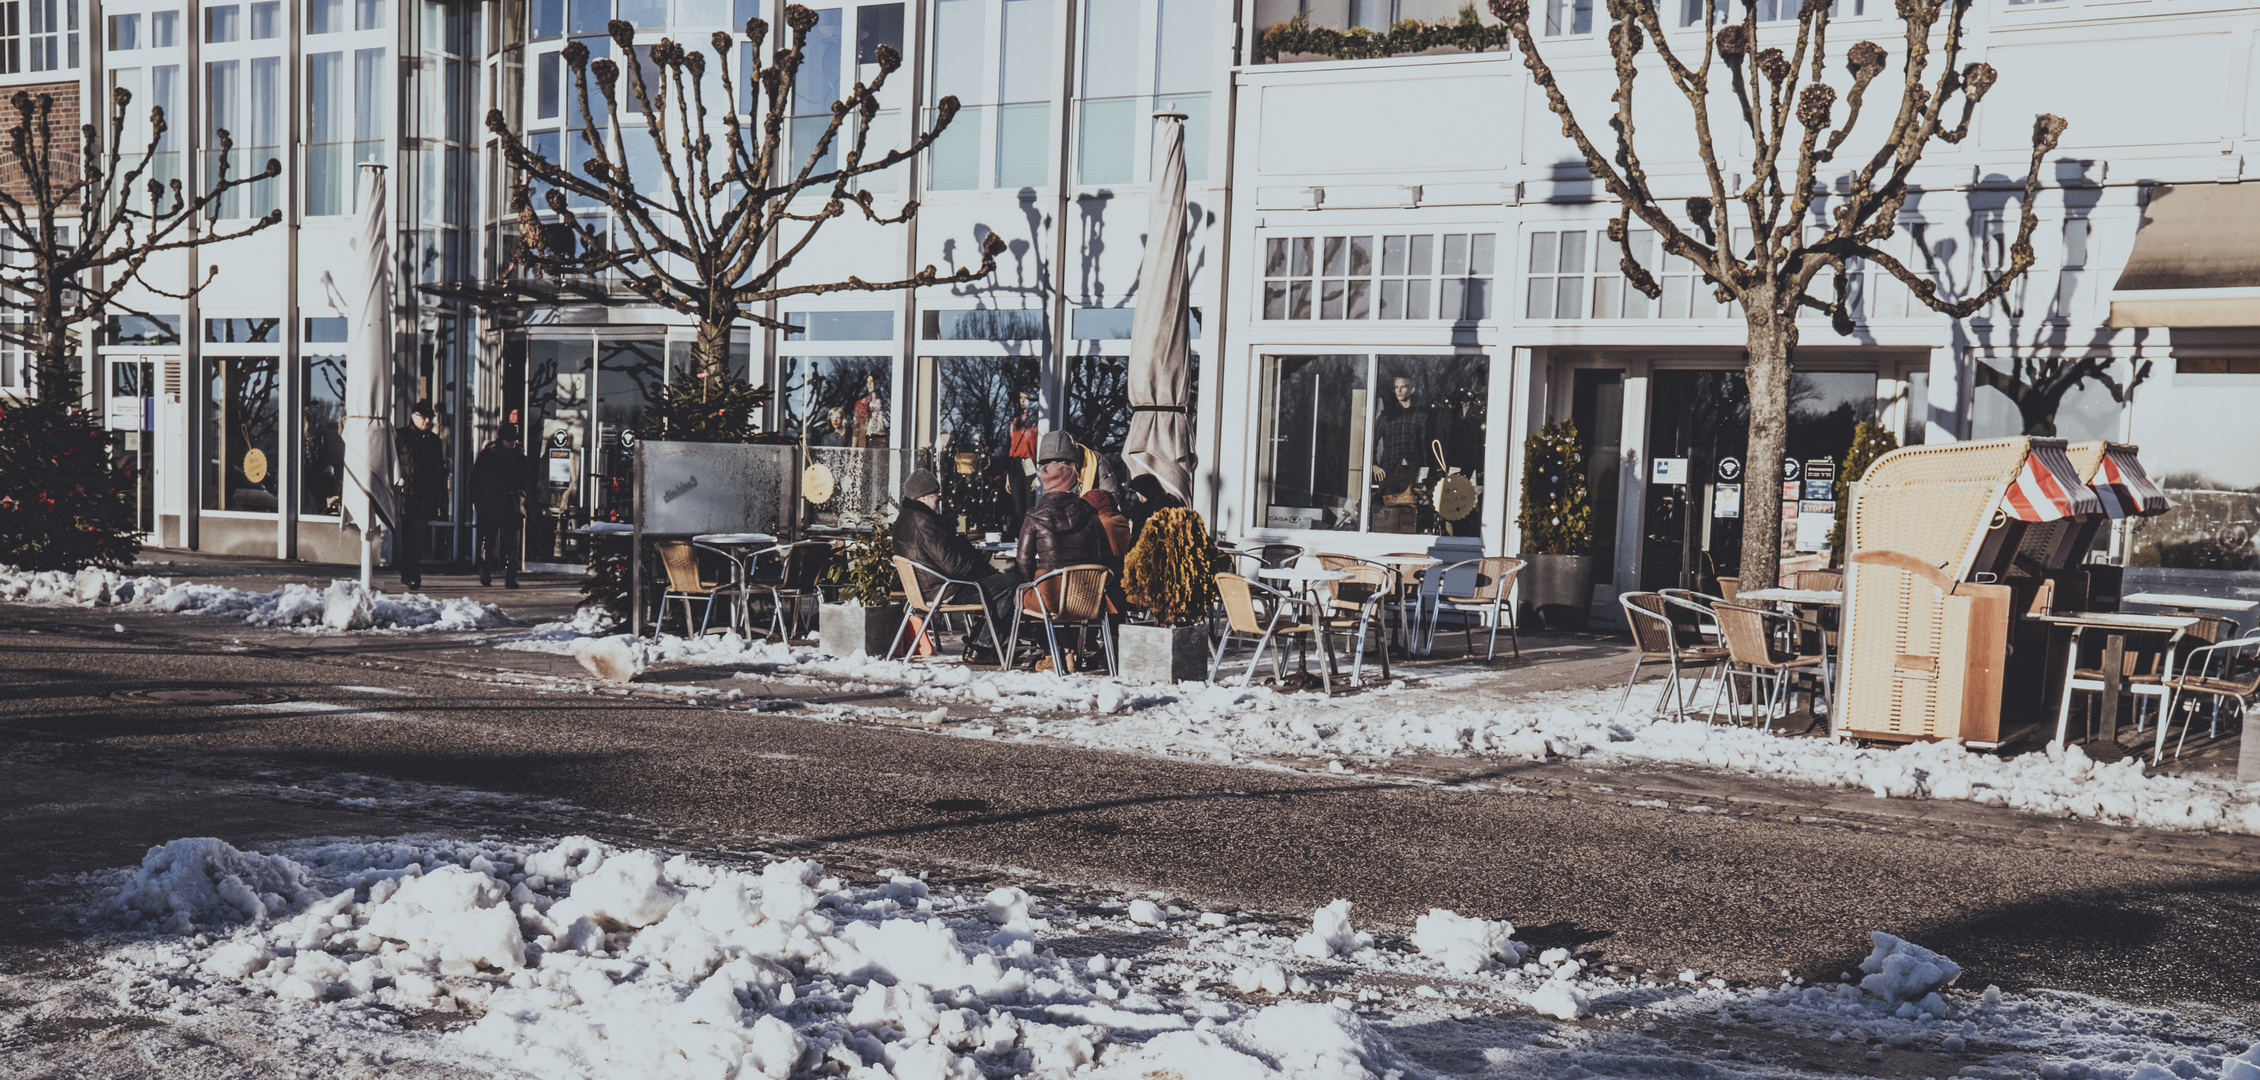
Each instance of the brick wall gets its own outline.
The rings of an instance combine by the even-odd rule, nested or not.
[[[50,118],[52,139],[52,159],[48,165],[61,178],[77,177],[84,137],[81,131],[81,87],[77,81],[62,81],[0,88],[0,187],[16,198],[29,200],[28,187],[22,171],[23,165],[7,150],[6,133],[23,121],[13,102],[14,94],[20,90],[33,98],[35,111],[37,98],[44,94],[52,98]]]

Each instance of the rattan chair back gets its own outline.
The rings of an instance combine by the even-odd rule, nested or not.
[[[1217,575],[1215,581],[1231,630],[1239,633],[1261,635],[1266,631],[1258,609],[1249,580],[1239,575],[1226,573]]]
[[[708,594],[714,588],[701,577],[695,545],[688,541],[659,541],[656,546],[662,567],[667,576],[671,592],[696,596]]]
[[[1475,574],[1472,586],[1464,594],[1455,593],[1449,598],[1462,604],[1481,604],[1494,602],[1502,596],[1511,594],[1515,580],[1526,564],[1523,560],[1502,556],[1480,558],[1474,569]]]
[[[1264,545],[1259,549],[1258,556],[1263,568],[1276,569],[1286,567],[1301,557],[1305,552],[1305,547],[1293,544],[1273,543]]]
[[[1755,608],[1730,604],[1720,604],[1713,608],[1724,644],[1734,664],[1769,669],[1778,669],[1796,658],[1781,647],[1768,621],[1782,621],[1778,614]]]
[[[1675,641],[1672,625],[1664,598],[1653,592],[1632,592],[1620,594],[1620,604],[1624,609],[1636,646],[1642,654],[1649,656],[1668,656],[1674,651]]]
[[[906,557],[898,555],[893,557],[892,561],[902,585],[907,604],[912,610],[925,611],[928,607],[928,603],[923,594],[915,564]]]
[[[1021,594],[1025,614],[1041,617],[1047,614],[1055,622],[1087,622],[1098,618],[1105,613],[1112,571],[1103,565],[1086,564],[1060,568],[1044,575],[1037,585]]]

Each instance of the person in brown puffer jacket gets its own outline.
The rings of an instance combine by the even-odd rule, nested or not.
[[[1123,560],[1132,545],[1132,531],[1130,521],[1117,509],[1113,494],[1103,489],[1094,489],[1084,493],[1082,497],[1094,510],[1105,530],[1113,556],[1106,564],[1120,574],[1123,568]]]
[[[1083,450],[1068,432],[1045,432],[1038,444],[1038,478],[1045,492],[1023,519],[1017,554],[1018,567],[1025,579],[1033,581],[1044,573],[1063,567],[1088,564],[1115,565],[1107,528],[1091,505],[1077,496]]]

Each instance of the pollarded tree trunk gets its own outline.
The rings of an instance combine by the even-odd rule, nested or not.
[[[722,378],[729,371],[729,352],[731,331],[735,313],[734,307],[731,311],[701,320],[698,325],[692,351],[693,369],[707,378]]]
[[[1747,438],[1742,544],[1739,574],[1742,590],[1772,587],[1778,583],[1782,520],[1780,490],[1786,445],[1788,387],[1791,357],[1798,337],[1795,317],[1776,314],[1770,293],[1763,286],[1747,295],[1744,306],[1748,335],[1746,377],[1750,414]]]

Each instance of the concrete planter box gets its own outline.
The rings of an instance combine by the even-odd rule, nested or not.
[[[824,603],[819,605],[819,647],[830,656],[844,658],[860,651],[873,658],[884,659],[902,621],[904,607],[899,603],[868,609],[860,604],[838,604]]]
[[[1518,585],[1522,600],[1521,627],[1566,631],[1582,631],[1588,623],[1597,557],[1543,554],[1522,555],[1528,565],[1521,575]]]
[[[1210,639],[1205,625],[1170,627],[1145,624],[1125,623],[1117,628],[1115,645],[1121,669],[1119,676],[1129,682],[1173,684],[1184,681],[1200,681],[1206,677],[1210,658]]]

